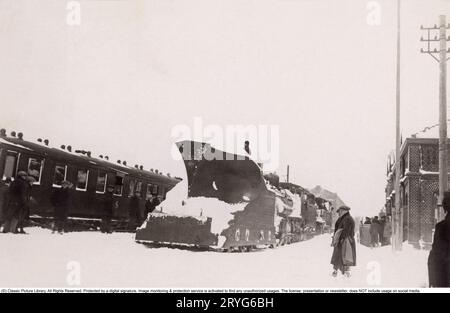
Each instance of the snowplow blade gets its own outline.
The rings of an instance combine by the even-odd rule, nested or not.
[[[245,156],[224,152],[215,148],[208,144],[192,141],[185,141],[177,143],[186,168],[188,181],[188,197],[209,197],[216,198],[230,204],[242,202],[244,199],[251,200],[258,198],[259,194],[266,190],[264,179],[262,175],[261,170],[254,161]]]

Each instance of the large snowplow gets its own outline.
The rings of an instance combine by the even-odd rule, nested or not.
[[[177,143],[187,171],[187,199],[169,200],[172,190],[168,195],[168,199],[160,205],[160,210],[150,213],[143,224],[136,232],[136,241],[163,244],[169,244],[219,248],[226,250],[247,250],[257,246],[275,246],[279,238],[280,226],[286,225],[280,221],[288,216],[297,217],[297,221],[301,219],[300,210],[300,200],[294,201],[292,194],[281,189],[277,189],[266,181],[258,164],[247,155],[241,155],[224,152],[204,143],[192,141],[185,141]]]

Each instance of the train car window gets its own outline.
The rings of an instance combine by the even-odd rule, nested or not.
[[[134,194],[135,184],[136,183],[135,180],[130,180],[129,185],[129,195],[130,197]]]
[[[7,177],[8,178],[14,179],[17,169],[17,167],[18,153],[11,151],[7,151],[7,152],[4,165],[3,179],[4,181]]]
[[[86,191],[87,189],[88,180],[89,172],[88,170],[78,170],[77,175],[76,191],[77,190],[82,191]]]
[[[107,181],[107,176],[106,172],[100,171],[98,171],[97,181],[96,188],[96,193],[105,193],[106,189]]]
[[[114,191],[114,195],[121,196],[122,196],[123,186],[124,174],[118,173],[116,173],[115,184]]]
[[[141,193],[142,187],[142,183],[141,181],[137,181],[136,184],[135,189],[137,190],[135,191]]]
[[[53,183],[53,187],[61,187],[64,180],[66,180],[67,170],[67,165],[60,164],[56,164],[55,169]]]
[[[159,186],[155,184],[154,186],[153,184],[153,188],[152,193],[153,195],[157,195],[159,190]]]
[[[146,195],[146,199],[148,199],[152,197],[152,195],[153,185],[149,183],[147,185]]]
[[[34,178],[35,180],[36,181],[32,183],[34,184],[40,184],[41,180],[42,171],[44,160],[39,160],[35,158],[29,158],[28,167],[28,175]]]

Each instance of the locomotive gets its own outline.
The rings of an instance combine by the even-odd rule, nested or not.
[[[165,175],[157,171],[147,171],[141,166],[128,166],[125,161],[111,162],[108,156],[102,156],[94,157],[90,151],[75,150],[70,146],[62,146],[58,148],[49,147],[48,140],[38,139],[37,143],[24,140],[21,133],[12,132],[10,136],[6,136],[6,132],[3,128],[0,132],[0,176],[4,182],[8,178],[14,179],[19,171],[24,171],[35,180],[31,189],[30,214],[30,221],[45,226],[52,222],[53,208],[50,202],[51,195],[56,188],[61,188],[63,180],[71,181],[75,187],[71,191],[71,205],[69,211],[69,228],[82,229],[98,229],[102,215],[99,204],[105,196],[106,187],[110,185],[114,187],[114,204],[112,225],[117,230],[125,229],[127,225],[129,196],[138,190],[143,196],[140,200],[140,207],[144,208],[144,202],[150,197],[158,197],[163,201],[167,192],[177,184],[182,179]]]
[[[187,173],[187,199],[162,203],[160,210],[148,214],[146,221],[136,231],[135,240],[141,243],[164,244],[189,246],[226,251],[248,251],[260,247],[272,247],[308,239],[325,229],[319,226],[323,220],[317,212],[332,211],[329,201],[316,197],[305,188],[291,183],[280,183],[277,174],[263,174],[260,164],[256,163],[249,155],[225,152],[215,148],[208,143],[192,141],[183,141],[176,144],[183,158]]]

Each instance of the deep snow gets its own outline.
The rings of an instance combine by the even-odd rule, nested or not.
[[[0,287],[82,287],[86,288],[105,287],[161,287],[178,288],[182,287],[201,288],[213,287],[244,288],[262,287],[266,288],[339,287],[427,287],[427,261],[428,252],[414,249],[406,245],[401,253],[393,253],[390,247],[371,249],[357,245],[357,266],[352,269],[352,278],[341,277],[332,278],[330,261],[331,251],[329,234],[316,237],[311,240],[273,249],[269,249],[248,253],[224,253],[208,251],[201,252],[168,248],[151,248],[134,242],[134,235],[127,233],[115,233],[108,235],[95,232],[83,232],[60,235],[52,235],[49,230],[37,228],[27,228],[28,235],[0,234]],[[70,285],[67,279],[73,271],[67,267],[74,264],[80,264],[80,286]]]

